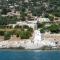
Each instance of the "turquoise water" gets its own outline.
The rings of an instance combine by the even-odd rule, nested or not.
[[[60,51],[0,51],[0,60],[60,60]]]

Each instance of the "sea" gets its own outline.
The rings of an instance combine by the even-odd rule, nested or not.
[[[12,50],[14,51],[10,50],[12,51],[8,50],[3,51],[5,50],[0,50],[0,60],[60,60],[60,51],[46,51],[34,50],[14,50],[16,51]]]

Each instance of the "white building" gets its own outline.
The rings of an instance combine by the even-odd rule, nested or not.
[[[45,22],[50,22],[49,18],[45,18],[39,17],[35,17],[35,20],[39,21],[40,23]]]
[[[45,22],[49,22],[50,20],[47,18],[42,18],[38,17],[38,18],[33,19],[35,20],[29,21],[20,21],[15,23],[17,24],[9,24],[14,27],[13,28],[17,25],[22,26],[26,25],[34,29],[35,30],[37,30],[37,23],[39,20],[39,23]]]
[[[34,29],[32,30],[36,30],[37,28],[37,21],[20,21],[15,24],[10,24],[7,26],[12,26],[13,28],[17,25],[22,26],[26,25],[32,28]]]
[[[37,28],[37,21],[22,21],[18,22],[15,24],[21,26],[26,25],[34,29],[35,31]]]

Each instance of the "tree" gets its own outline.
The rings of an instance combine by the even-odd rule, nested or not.
[[[54,21],[54,17],[53,16],[49,16],[50,21]]]
[[[43,28],[41,29],[40,30],[41,33],[45,33],[45,31]]]
[[[32,36],[32,32],[31,32],[27,30],[28,31],[20,31],[20,38],[23,39],[28,39]]]
[[[6,31],[0,31],[0,35],[3,36],[4,36],[4,32]]]
[[[6,13],[11,12],[11,10],[6,8],[2,8],[2,10],[1,14],[8,14]]]
[[[27,31],[30,31],[30,33],[33,32],[33,28],[29,27]]]
[[[38,21],[37,26],[39,28],[43,28],[45,25],[45,23],[39,23]]]
[[[22,28],[22,26],[16,25],[15,28]]]
[[[4,35],[4,40],[9,40],[11,36],[10,32],[5,32]]]
[[[16,33],[16,37],[19,37],[20,33],[18,30]]]
[[[21,12],[20,20],[21,19],[23,21],[27,20],[26,19],[25,16],[27,15],[23,12]]]
[[[23,39],[28,39],[29,37],[29,35],[27,31],[21,31],[20,34],[20,38]]]
[[[25,25],[24,24],[23,28],[28,29],[29,29],[29,26]]]
[[[49,30],[53,33],[58,33],[59,31],[59,25],[55,24],[52,24],[49,28]]]
[[[7,18],[5,17],[0,16],[0,25],[7,25]]]

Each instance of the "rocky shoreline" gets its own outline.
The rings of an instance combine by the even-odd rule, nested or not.
[[[31,39],[23,40],[15,40],[17,39],[13,40],[0,41],[0,49],[6,48],[7,49],[11,48],[12,49],[16,48],[17,49],[43,49],[49,47],[51,50],[51,46],[52,47],[56,48],[56,46],[55,42],[54,42],[47,40],[41,40],[41,36],[40,31],[36,30],[34,33],[34,39],[30,40]]]
[[[5,49],[10,49],[8,48],[13,49],[43,49],[46,47],[50,45],[45,44],[45,46],[42,40],[39,44],[39,42],[37,43],[29,41],[31,40],[21,41],[10,41],[6,40],[8,41],[1,41],[0,44],[0,49],[7,48]],[[43,47],[44,47],[44,48],[43,48]]]

